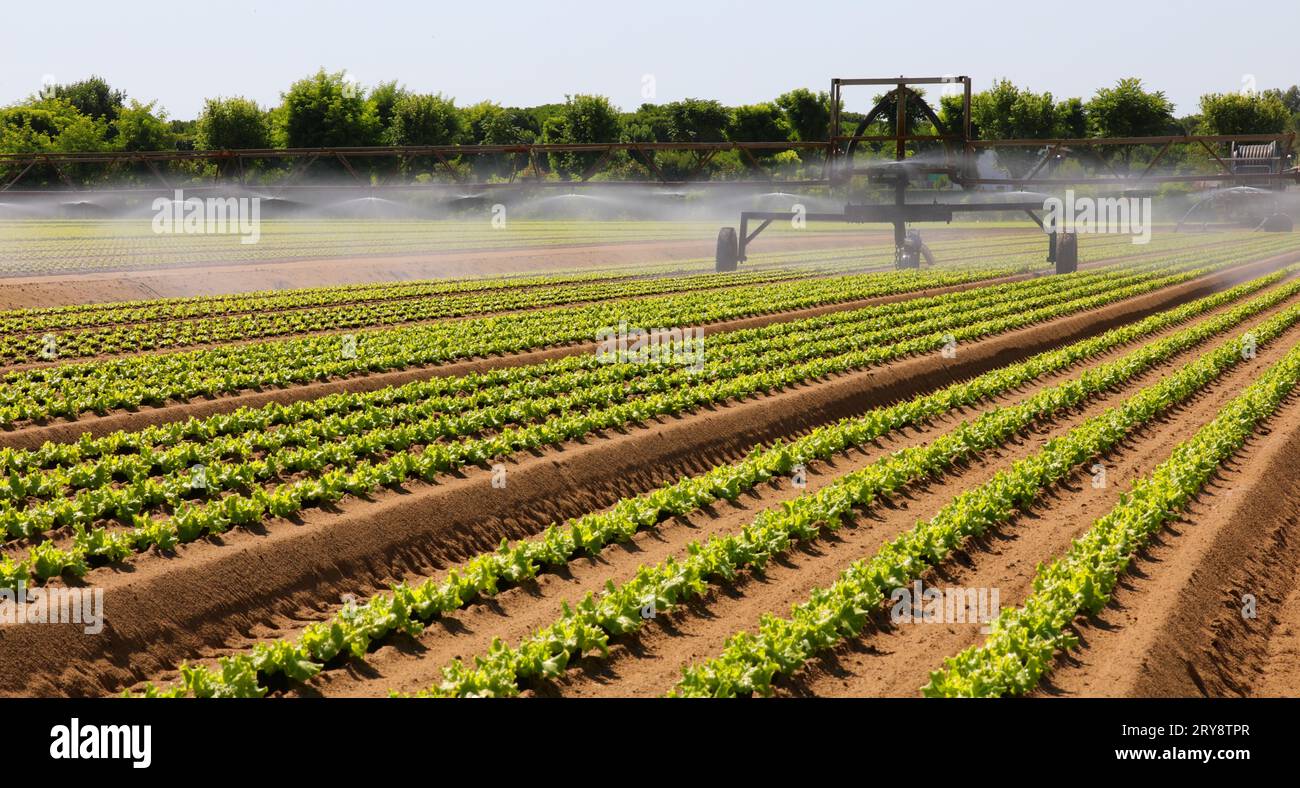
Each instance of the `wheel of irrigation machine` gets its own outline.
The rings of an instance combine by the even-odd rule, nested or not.
[[[715,262],[715,271],[720,272],[732,272],[737,270],[739,253],[738,248],[738,238],[734,227],[724,227],[719,230],[717,238]]]
[[[1282,213],[1275,213],[1266,217],[1259,226],[1259,229],[1266,232],[1293,232],[1294,228],[1294,223],[1290,216]]]
[[[1058,237],[1056,248],[1055,270],[1057,274],[1072,273],[1077,271],[1078,263],[1078,238],[1075,232],[1061,232]]]

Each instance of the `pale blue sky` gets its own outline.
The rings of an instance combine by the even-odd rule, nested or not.
[[[269,106],[292,81],[323,67],[350,72],[365,86],[396,77],[413,90],[448,93],[463,105],[490,98],[511,106],[562,100],[565,93],[601,93],[626,109],[642,103],[643,77],[654,75],[655,101],[704,96],[732,104],[765,100],[798,85],[826,90],[831,76],[971,75],[978,90],[999,76],[1058,97],[1084,96],[1122,76],[1136,75],[1170,95],[1182,115],[1193,110],[1201,93],[1238,90],[1249,73],[1261,89],[1300,83],[1300,1],[1249,6],[1207,1],[1171,2],[1095,0],[1059,17],[1052,12],[1074,4],[1011,1],[895,3],[710,0],[573,2],[322,0],[189,2],[56,0],[44,3],[6,3],[0,59],[0,104],[9,104],[39,89],[44,74],[66,82],[97,72],[134,98],[159,100],[174,118],[191,118],[210,95],[244,95]],[[850,109],[865,110],[869,94],[850,94]]]

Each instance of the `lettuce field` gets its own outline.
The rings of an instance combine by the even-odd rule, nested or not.
[[[431,222],[275,224],[255,247],[178,237],[165,248],[101,223],[6,221],[0,268],[0,482],[0,590],[15,600],[80,589],[102,594],[102,628],[0,619],[0,694],[45,696],[252,697],[1220,696],[1293,694],[1300,564],[1294,550],[1300,452],[1300,241],[1292,234],[1158,233],[1148,245],[1089,238],[1076,273],[1054,274],[1042,258],[1041,236],[992,225],[936,236],[936,266],[895,271],[887,236],[828,231],[811,250],[772,244],[735,273],[714,273],[691,223],[522,223],[509,237]],[[432,259],[519,254],[550,262],[482,275],[428,275]],[[213,286],[213,265],[239,274]],[[425,261],[397,277],[406,256]]]

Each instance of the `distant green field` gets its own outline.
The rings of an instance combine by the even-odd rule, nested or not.
[[[715,222],[551,220],[516,220],[499,228],[486,221],[416,220],[387,221],[361,220],[301,221],[283,220],[261,222],[259,242],[245,245],[235,234],[155,234],[149,220],[0,220],[0,275],[25,275],[178,265],[374,255],[397,255],[479,250],[675,240],[698,241],[703,249],[710,249],[719,225]],[[800,231],[785,223],[775,223],[765,231],[765,237],[803,233],[819,236],[884,229],[879,227],[833,223],[811,224]],[[1026,222],[989,222],[963,225],[993,230],[1026,227]]]

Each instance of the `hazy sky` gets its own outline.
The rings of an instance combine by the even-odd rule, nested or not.
[[[652,75],[655,102],[702,96],[732,104],[762,101],[799,85],[826,90],[831,76],[971,75],[978,90],[1000,77],[1058,97],[1083,96],[1123,76],[1136,75],[1177,102],[1179,114],[1192,112],[1201,93],[1239,90],[1249,74],[1260,89],[1300,83],[1300,3],[1294,0],[1250,6],[1219,2],[1158,2],[1098,0],[1083,4],[1007,1],[914,3],[705,0],[633,2],[370,0],[167,2],[58,0],[5,3],[0,61],[0,104],[10,104],[38,90],[45,74],[67,83],[96,72],[133,98],[159,101],[172,118],[194,118],[206,97],[243,95],[269,106],[291,82],[322,67],[348,71],[365,86],[396,77],[412,90],[447,93],[464,106],[488,98],[510,106],[560,101],[566,93],[600,93],[629,110],[642,102]],[[849,110],[869,109],[869,91],[849,94]]]

